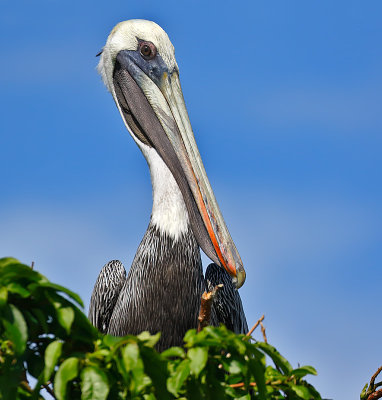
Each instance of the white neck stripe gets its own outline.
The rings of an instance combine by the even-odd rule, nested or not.
[[[182,234],[187,232],[189,224],[189,216],[182,195],[176,182],[171,172],[158,154],[155,149],[146,145],[134,138],[146,159],[149,165],[152,183],[153,199],[153,205],[151,218],[151,222],[158,228],[161,233],[165,233],[177,241]]]

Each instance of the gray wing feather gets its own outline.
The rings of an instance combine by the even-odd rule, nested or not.
[[[88,318],[93,325],[102,333],[106,333],[108,328],[111,316],[115,305],[122,287],[126,279],[126,272],[122,263],[118,260],[113,260],[104,265],[98,277],[93,290],[90,302]]]
[[[209,291],[211,291],[216,285],[221,284],[225,285],[218,292],[213,302],[212,323],[215,325],[224,324],[229,329],[236,333],[248,333],[248,327],[241,300],[239,293],[232,281],[232,279],[227,272],[216,264],[212,263],[207,268],[205,276],[206,284]]]

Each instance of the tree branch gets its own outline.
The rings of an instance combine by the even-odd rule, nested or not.
[[[243,382],[239,382],[241,383],[232,384],[228,385],[232,388],[240,388],[245,387],[245,383]],[[249,385],[253,387],[257,385],[256,382],[250,382]]]
[[[375,380],[376,378],[382,370],[382,366],[380,367],[379,367],[377,371],[373,374],[372,378],[371,378],[369,386],[371,387],[375,387]]]
[[[377,387],[381,386],[382,382],[377,382],[379,383],[375,384],[375,380],[382,370],[382,366],[377,369],[377,370],[373,375],[370,380],[370,382],[366,393],[362,398],[369,400],[376,400],[382,398],[382,389],[376,391]]]
[[[267,339],[266,335],[265,328],[262,322],[260,322],[261,330],[263,337],[265,343],[267,343]]]
[[[264,320],[265,316],[266,315],[261,315],[263,316],[259,318],[259,319],[253,326],[246,335],[247,337],[251,336],[251,335],[253,332],[262,321]]]
[[[27,374],[26,370],[23,370],[22,375],[22,379],[20,383],[22,387],[28,391],[28,392],[33,393],[33,390],[29,384],[29,382],[27,378]]]
[[[214,299],[217,293],[223,286],[223,284],[218,284],[220,285],[215,286],[212,291],[203,293],[201,299],[201,303],[200,310],[198,318],[198,327],[197,331],[200,332],[202,329],[210,324],[211,314],[211,309],[213,302]]]
[[[377,391],[372,393],[368,396],[367,400],[376,400],[382,398],[382,389],[381,389]]]
[[[49,381],[48,384],[42,384],[42,387],[55,399],[57,399],[53,390],[47,385],[49,385]]]

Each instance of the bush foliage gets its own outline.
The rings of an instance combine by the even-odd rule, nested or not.
[[[223,327],[207,327],[198,333],[194,330],[187,331],[184,340],[184,347],[174,347],[159,353],[154,349],[160,334],[151,335],[146,331],[137,336],[114,337],[100,334],[89,322],[82,310],[83,304],[78,295],[63,287],[53,283],[36,271],[12,258],[2,258],[0,264],[0,399],[41,399],[44,390],[48,390],[53,399],[144,399],[148,400],[161,399],[321,399],[320,394],[303,378],[309,374],[317,374],[313,367],[306,366],[293,369],[290,363],[272,346],[267,343],[251,340],[243,335],[236,335]]]

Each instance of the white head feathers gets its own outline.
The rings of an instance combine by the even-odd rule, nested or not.
[[[121,22],[116,25],[111,32],[103,49],[98,67],[98,71],[101,75],[104,82],[108,89],[114,96],[113,81],[113,73],[115,61],[118,53],[122,50],[137,50],[138,44],[138,39],[152,42],[156,47],[163,60],[172,71],[177,66],[175,56],[174,48],[166,32],[157,24],[151,21],[136,19]]]

